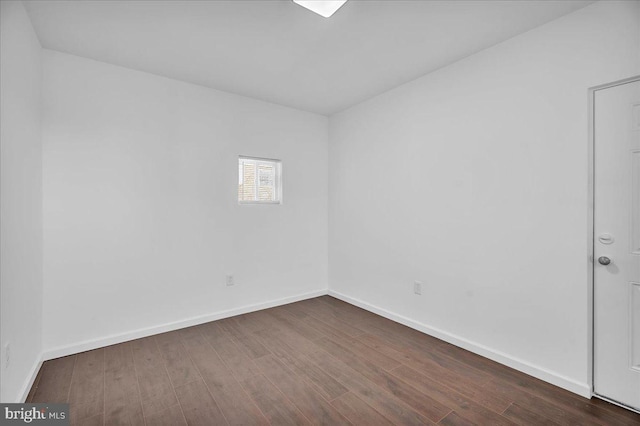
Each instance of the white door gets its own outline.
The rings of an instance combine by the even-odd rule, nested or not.
[[[594,386],[595,393],[640,411],[640,80],[594,91],[594,130],[595,152],[594,188],[595,192],[594,231]]]

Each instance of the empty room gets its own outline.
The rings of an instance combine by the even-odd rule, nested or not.
[[[5,425],[479,425],[640,425],[640,0],[21,0],[0,0],[0,424]]]

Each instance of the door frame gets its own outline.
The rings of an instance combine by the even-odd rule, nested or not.
[[[592,396],[622,407],[635,412],[640,413],[640,411],[636,410],[621,403],[610,399],[595,392],[594,372],[595,366],[594,358],[595,348],[595,320],[594,316],[595,304],[595,229],[595,95],[597,91],[614,87],[633,82],[640,81],[640,75],[636,75],[631,77],[592,87],[588,89],[588,167],[588,228],[587,232],[588,236],[588,322],[588,383]]]

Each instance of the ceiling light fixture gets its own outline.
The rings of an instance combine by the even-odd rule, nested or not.
[[[318,14],[326,18],[332,16],[339,8],[345,4],[347,0],[293,0],[293,2]]]

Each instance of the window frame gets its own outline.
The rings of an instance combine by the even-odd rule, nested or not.
[[[243,160],[247,160],[254,161],[256,166],[256,174],[254,188],[256,194],[259,183],[259,178],[258,167],[261,163],[270,165],[275,167],[274,180],[274,193],[276,201],[244,200],[238,200],[238,205],[276,205],[283,204],[283,191],[282,160],[278,159],[240,155],[239,154],[237,167],[239,173],[240,162]]]

